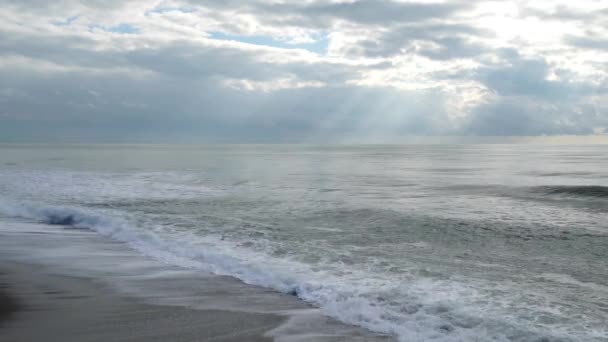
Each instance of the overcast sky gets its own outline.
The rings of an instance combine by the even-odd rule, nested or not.
[[[0,141],[67,142],[344,142],[397,142],[409,136],[516,136],[601,134],[608,125],[608,0],[540,0],[536,1],[430,0],[175,0],[0,0]]]

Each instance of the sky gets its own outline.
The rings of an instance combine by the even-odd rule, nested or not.
[[[608,137],[608,0],[530,0],[496,1],[474,0],[160,0],[0,0],[0,142],[292,143],[335,143],[400,142],[409,137],[510,137],[561,136]]]

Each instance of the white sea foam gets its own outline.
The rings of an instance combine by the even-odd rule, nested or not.
[[[454,281],[443,281],[412,277],[406,274],[399,278],[393,278],[380,274],[374,274],[352,271],[346,276],[333,274],[330,267],[324,269],[286,258],[273,257],[261,251],[240,247],[236,243],[212,236],[200,236],[190,232],[172,233],[134,225],[129,218],[110,211],[93,211],[83,208],[47,206],[30,203],[18,203],[0,202],[0,213],[4,215],[31,219],[46,223],[67,224],[73,227],[91,229],[101,234],[126,243],[140,252],[170,264],[201,270],[237,278],[248,284],[271,288],[281,292],[296,295],[303,300],[317,306],[326,314],[346,323],[363,327],[381,333],[398,336],[402,341],[461,341],[482,340],[509,341],[513,335],[523,336],[515,340],[527,341],[539,336],[536,332],[518,330],[513,319],[506,317],[499,317],[482,305],[481,294],[473,287]]]
[[[596,291],[600,291],[608,293],[608,286],[591,282],[580,281],[569,275],[565,274],[545,273],[541,273],[543,274],[539,274],[538,278],[547,280],[563,284],[572,285],[577,286],[583,288],[587,288]]]

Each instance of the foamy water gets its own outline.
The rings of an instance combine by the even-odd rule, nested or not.
[[[602,147],[456,146],[311,147],[304,146],[128,147],[4,147],[0,149],[5,164],[0,167],[0,214],[3,220],[28,220],[49,225],[88,229],[128,245],[133,251],[185,269],[234,277],[243,282],[294,295],[340,321],[405,340],[468,341],[474,340],[517,341],[564,340],[600,341],[608,339],[606,324],[608,293],[608,226],[608,165]]]

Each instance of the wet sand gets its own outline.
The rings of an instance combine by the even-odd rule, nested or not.
[[[248,285],[234,278],[214,275],[200,270],[177,267],[142,255],[123,243],[111,240],[87,230],[72,229],[29,222],[0,222],[0,342],[39,341],[237,341],[317,342],[394,341],[392,337],[382,336],[357,327],[346,325],[324,315],[322,311],[292,296],[261,287]]]
[[[91,279],[71,277],[51,274],[40,267],[26,264],[0,261],[0,342],[69,341],[174,341],[178,342],[183,341],[273,341],[264,334],[282,324],[286,318],[276,315],[213,310],[193,310],[187,308],[144,304],[133,298],[123,296]]]
[[[2,324],[8,320],[14,313],[18,311],[18,305],[15,298],[9,294],[6,290],[6,284],[0,281],[0,329]]]

